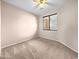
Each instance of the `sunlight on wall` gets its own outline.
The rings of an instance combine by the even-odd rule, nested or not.
[[[26,15],[21,15],[21,18],[20,16],[18,21],[17,19],[15,26],[13,26],[13,29],[15,29],[17,34],[19,37],[20,39],[21,37],[24,38],[29,37],[35,34],[37,30],[37,22],[36,18],[31,15],[27,15],[29,16],[27,18]],[[15,27],[16,25],[16,29]]]

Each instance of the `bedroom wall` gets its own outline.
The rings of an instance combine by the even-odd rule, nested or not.
[[[78,18],[77,20],[78,17],[77,12],[78,14],[77,9],[77,0],[66,0],[66,1],[63,6],[59,9],[54,11],[51,10],[51,11],[39,17],[40,21],[39,19],[39,36],[45,38],[58,41],[62,43],[76,52],[78,52],[78,42],[77,33],[78,32],[77,29],[78,22],[77,24]],[[51,31],[43,31],[43,18],[41,18],[45,15],[49,15],[55,13],[57,12],[58,16],[57,15],[58,19],[58,28],[57,32]]]
[[[69,1],[65,4],[67,5],[62,6],[64,7],[62,8],[61,9],[58,13],[58,41],[62,42],[64,44],[73,50],[77,52],[78,52],[78,33],[77,35],[78,31],[78,22],[77,24],[78,20],[78,13],[77,15],[78,11],[78,1],[76,0],[67,0]]]
[[[0,1],[0,57],[1,55],[1,0]]]
[[[14,44],[23,42],[32,38],[34,38],[35,34],[36,36],[37,30],[37,17],[34,15],[30,13],[20,9],[16,7],[10,5],[4,2],[2,2],[1,9],[2,9],[1,13],[2,11],[1,16],[2,14],[1,25],[1,31],[2,29],[1,34],[1,47],[3,48]]]

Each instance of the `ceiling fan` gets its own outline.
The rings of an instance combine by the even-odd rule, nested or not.
[[[44,8],[45,5],[53,5],[53,4],[48,2],[48,0],[33,0],[34,3],[36,8],[38,7],[43,8]]]

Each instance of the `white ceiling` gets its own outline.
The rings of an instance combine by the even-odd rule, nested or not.
[[[22,9],[30,12],[36,15],[40,15],[39,16],[44,14],[47,13],[47,12],[52,10],[53,11],[59,9],[62,5],[63,7],[63,4],[67,1],[63,0],[48,0],[48,3],[51,3],[53,5],[47,5],[43,8],[45,9],[40,9],[39,7],[37,8],[34,6],[33,1],[33,0],[2,0],[5,1],[7,3],[8,3]]]

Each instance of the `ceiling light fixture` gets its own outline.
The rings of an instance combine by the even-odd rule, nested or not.
[[[34,0],[32,1],[36,4],[35,5],[40,7],[41,8],[45,8],[43,7],[47,4],[47,0]]]

